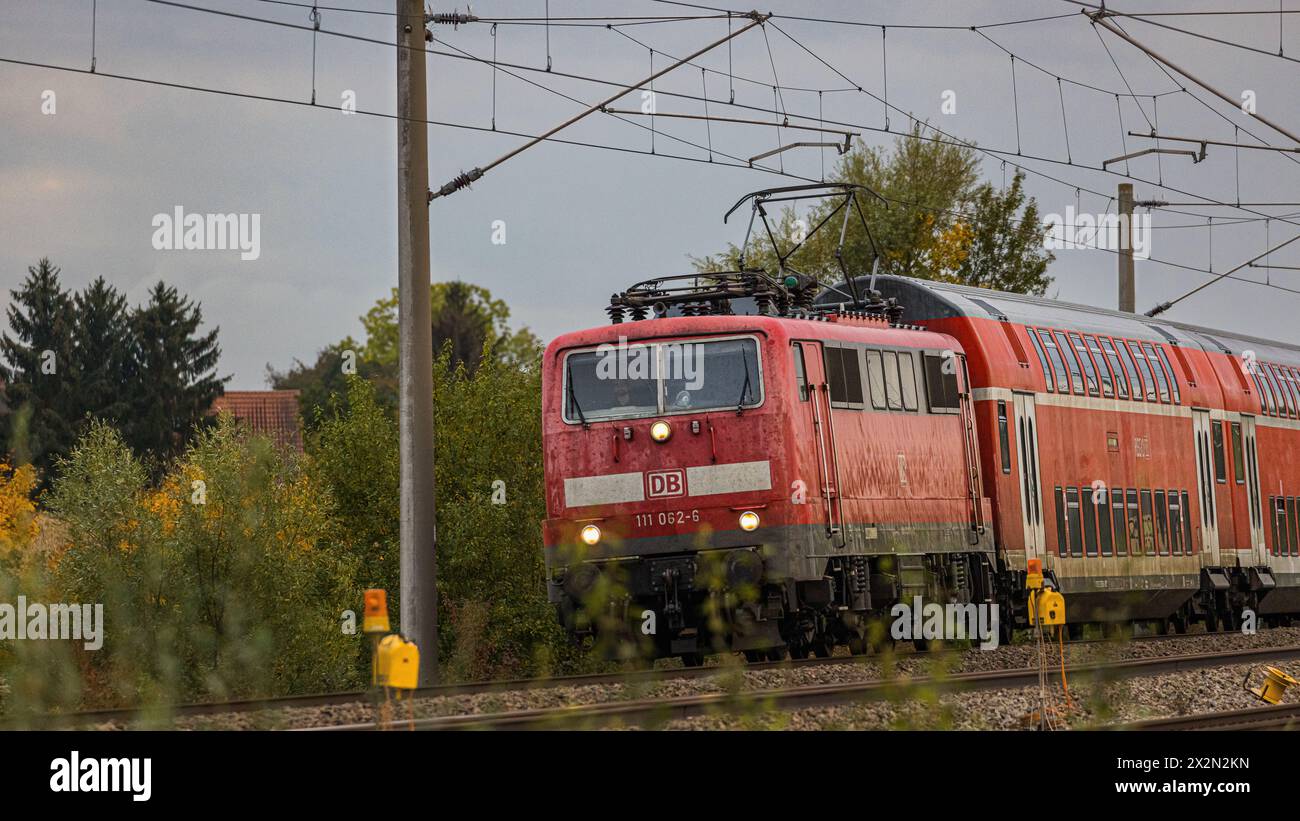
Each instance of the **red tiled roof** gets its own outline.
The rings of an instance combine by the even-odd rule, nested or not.
[[[228,411],[238,420],[244,423],[252,433],[266,436],[279,446],[286,447],[299,451],[303,449],[298,399],[299,390],[229,391],[214,401],[212,408],[213,413]]]

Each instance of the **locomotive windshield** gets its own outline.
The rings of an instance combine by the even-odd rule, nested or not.
[[[747,337],[700,341],[620,344],[605,344],[596,349],[572,353],[566,357],[564,389],[566,422],[586,422],[656,415],[751,407],[761,404],[763,393],[757,340]]]

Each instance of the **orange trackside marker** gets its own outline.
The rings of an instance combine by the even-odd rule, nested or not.
[[[364,596],[363,632],[367,634],[386,633],[390,631],[386,597],[386,591],[382,589],[367,589]]]

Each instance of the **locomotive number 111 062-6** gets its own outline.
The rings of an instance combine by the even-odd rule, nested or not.
[[[665,511],[653,513],[641,513],[635,515],[635,527],[663,526],[689,523],[698,523],[700,519],[700,513],[698,509],[689,510]]]

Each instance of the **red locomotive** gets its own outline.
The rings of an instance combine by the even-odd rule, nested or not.
[[[1049,582],[1066,595],[1072,631],[1089,622],[1151,621],[1183,631],[1190,622],[1233,627],[1246,609],[1273,623],[1300,613],[1300,467],[1300,348],[1052,300],[891,276],[851,278],[825,291],[800,274],[777,281],[757,271],[732,273],[651,281],[614,296],[611,325],[561,336],[549,345],[544,358],[543,407],[548,519],[543,523],[551,598],[570,631],[629,635],[692,664],[714,649],[743,650],[750,659],[828,653],[840,642],[862,653],[895,603],[914,600],[997,605],[1003,634],[1027,624],[1023,587],[1028,559],[1040,559]]]

